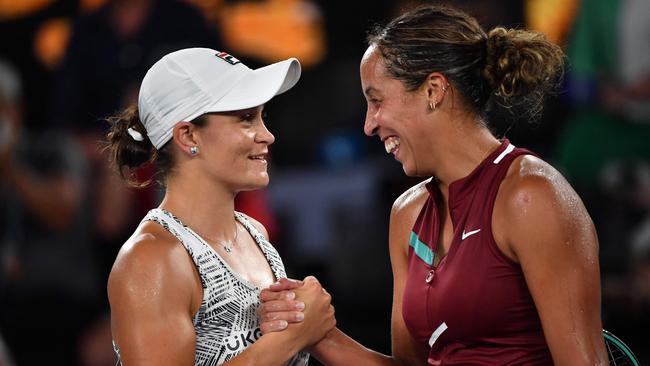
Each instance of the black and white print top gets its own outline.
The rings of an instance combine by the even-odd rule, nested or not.
[[[148,212],[143,221],[154,221],[162,226],[179,240],[192,258],[199,272],[204,294],[199,310],[193,320],[196,336],[196,345],[195,366],[209,366],[220,365],[237,356],[261,336],[256,310],[259,304],[259,296],[261,289],[242,278],[232,269],[208,243],[171,213],[158,208]],[[286,277],[284,266],[279,255],[272,245],[258,231],[243,214],[235,211],[235,217],[247,230],[261,249],[277,279]],[[309,354],[301,351],[286,364],[292,366],[308,365]],[[119,361],[119,349],[114,345],[117,356]]]

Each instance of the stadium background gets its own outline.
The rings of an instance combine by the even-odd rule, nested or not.
[[[26,175],[21,184],[31,184],[45,191],[62,176],[75,185],[67,201],[48,193],[27,199],[21,187],[0,173],[0,328],[0,365],[36,365],[35,350],[51,365],[113,365],[105,286],[114,255],[146,211],[155,205],[161,193],[155,187],[140,192],[127,188],[107,169],[106,156],[97,146],[107,127],[102,118],[135,101],[138,83],[150,65],[165,53],[182,47],[203,46],[228,51],[253,67],[291,57],[300,58],[304,72],[298,86],[268,105],[269,127],[277,139],[272,147],[271,184],[266,190],[240,195],[237,207],[264,222],[292,277],[316,274],[333,296],[339,327],[369,347],[390,353],[389,324],[392,285],[387,246],[387,221],[393,199],[418,180],[408,179],[379,142],[362,135],[365,105],[357,73],[367,29],[423,1],[357,0],[0,0],[0,60],[13,66],[20,88],[0,76],[0,115],[20,121],[20,134],[12,157]],[[540,122],[531,125],[497,109],[492,112],[496,133],[534,151],[560,169],[582,197],[596,225],[600,241],[604,326],[626,341],[645,364],[650,362],[650,339],[644,332],[650,323],[650,66],[648,51],[650,44],[650,4],[645,0],[459,0],[447,2],[466,9],[488,27],[499,25],[537,29],[566,49],[568,65],[563,89],[558,97],[549,100]],[[150,166],[138,173],[144,178],[152,175]],[[50,272],[42,260],[59,265]],[[5,143],[5,129],[0,127],[0,144]],[[37,207],[53,208],[45,213]]]

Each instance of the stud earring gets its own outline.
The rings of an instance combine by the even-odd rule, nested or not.
[[[198,153],[198,146],[191,146],[189,151],[190,151],[191,156],[192,155],[197,155]]]

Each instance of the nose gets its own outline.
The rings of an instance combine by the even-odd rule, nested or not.
[[[261,127],[256,135],[256,142],[263,143],[270,145],[274,143],[275,139],[274,135],[270,132],[264,123],[261,123]]]
[[[376,118],[376,113],[373,113],[370,108],[368,108],[364,124],[364,133],[368,136],[372,136],[376,134],[377,132],[378,126]]]

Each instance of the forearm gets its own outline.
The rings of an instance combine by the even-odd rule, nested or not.
[[[310,349],[312,355],[325,365],[330,365],[334,366],[341,365],[361,365],[384,366],[403,365],[397,359],[382,354],[369,349],[352,339],[337,328],[334,328],[326,337]]]

